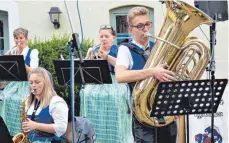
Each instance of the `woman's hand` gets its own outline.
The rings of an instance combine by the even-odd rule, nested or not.
[[[98,56],[102,58],[103,59],[107,59],[108,53],[105,51],[101,49],[98,51]]]
[[[26,121],[22,123],[22,131],[27,133],[28,132],[29,132],[36,129],[38,123],[31,120],[32,119],[27,118],[27,120]]]
[[[32,70],[33,69],[25,64],[25,68],[27,73],[31,72]]]

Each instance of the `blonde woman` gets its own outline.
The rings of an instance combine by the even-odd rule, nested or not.
[[[66,102],[62,98],[58,96],[54,90],[49,76],[47,71],[43,68],[35,68],[29,73],[28,77],[30,85],[30,89],[32,93],[27,99],[26,104],[25,110],[27,113],[27,121],[22,123],[22,130],[27,133],[30,141],[33,142],[60,143],[60,137],[66,132],[68,120],[68,108]]]
[[[12,81],[7,84],[2,93],[3,99],[3,103],[1,111],[1,115],[5,121],[12,137],[13,136],[17,134],[17,133],[21,131],[20,111],[20,107],[23,99],[24,99],[24,97],[29,95],[29,82],[27,81]],[[24,59],[25,63],[26,72],[28,73],[34,68],[38,67],[39,61],[38,55],[39,53],[37,49],[33,49],[29,48],[27,44],[28,40],[28,30],[24,28],[16,28],[13,33],[15,44],[16,46],[8,51],[7,51],[5,55],[22,55]]]

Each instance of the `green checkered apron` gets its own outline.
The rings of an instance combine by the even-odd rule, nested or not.
[[[111,75],[113,84],[87,84],[84,88],[80,90],[80,115],[88,118],[91,122],[94,128],[96,136],[97,143],[133,143],[132,128],[132,113],[127,113],[130,103],[130,90],[128,84],[120,84],[115,80],[115,76]]]
[[[1,94],[2,98],[1,107],[1,114],[0,114],[4,120],[6,124],[11,135],[12,136],[16,135],[17,133],[21,132],[21,121],[20,112],[21,104],[25,97],[29,95],[29,82],[27,81],[24,81],[20,82],[9,82],[2,92]]]

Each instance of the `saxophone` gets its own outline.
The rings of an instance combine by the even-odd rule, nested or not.
[[[169,0],[165,1],[167,12],[166,18],[164,22],[163,26],[156,41],[149,57],[146,63],[144,68],[152,68],[163,63],[167,63],[169,70],[175,73],[176,81],[189,80],[195,80],[200,79],[208,63],[210,55],[209,52],[209,48],[201,41],[195,37],[187,38],[188,34],[201,24],[210,24],[214,22],[211,18],[201,11],[194,7],[184,2],[176,0]],[[150,112],[152,108],[154,101],[158,85],[158,81],[152,77],[147,79],[136,82],[135,86],[133,90],[133,110],[135,115],[139,122],[147,126],[154,126],[158,127],[165,126],[171,123],[176,120],[175,116],[164,116],[165,124],[161,124],[158,119],[150,116]],[[184,118],[182,115],[179,119],[178,137],[179,135],[184,136]],[[145,36],[155,38],[149,33],[145,33]],[[185,138],[181,139],[179,138],[179,143],[183,143]]]
[[[29,141],[27,133],[19,132],[21,133],[16,134],[13,138],[13,142],[16,143],[30,143],[30,141]],[[20,112],[21,110],[21,122],[23,122],[27,120],[27,112],[26,114],[25,109],[27,97],[23,100],[23,101],[21,105]]]

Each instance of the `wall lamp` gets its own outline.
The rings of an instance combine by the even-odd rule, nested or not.
[[[47,13],[49,13],[51,22],[54,24],[54,28],[57,29],[60,27],[59,18],[59,16],[61,12],[59,8],[60,7],[51,7],[49,12]]]

